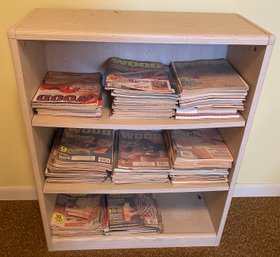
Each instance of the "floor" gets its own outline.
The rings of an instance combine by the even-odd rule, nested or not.
[[[106,250],[65,251],[57,252],[48,252],[46,246],[40,216],[39,209],[37,201],[0,201],[0,257],[18,257],[22,256],[27,257],[75,257],[83,257],[87,256],[104,257],[114,256],[119,257],[133,257],[137,256],[154,257],[168,257],[174,256],[179,257],[183,256],[200,257],[209,257],[216,256],[225,257],[229,256],[236,257],[280,257],[280,197],[273,198],[234,198],[232,202],[221,243],[219,247],[179,248],[148,249]]]

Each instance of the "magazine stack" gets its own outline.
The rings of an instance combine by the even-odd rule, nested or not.
[[[121,233],[125,234],[144,233],[156,233],[163,232],[162,216],[155,196],[151,194],[118,194],[114,195],[107,195],[107,219],[105,223],[105,234],[112,234]]]
[[[244,110],[244,103],[249,87],[237,72],[226,59],[212,59],[210,60],[180,61],[171,63],[171,68],[179,83],[180,84],[182,93],[179,102],[179,106],[176,111],[175,119],[188,119],[217,118],[239,118],[240,116],[239,111]]]
[[[113,97],[112,110],[112,118],[153,118],[169,118],[175,116],[175,110],[177,106],[179,97],[179,87],[177,82],[173,78],[168,66],[158,62],[145,62],[123,59],[112,57],[107,60],[105,89],[110,90]]]
[[[83,236],[103,233],[105,218],[104,198],[100,195],[58,195],[54,209],[51,222],[51,227],[53,235],[58,236]]]
[[[100,183],[104,181],[107,176],[107,172],[112,170],[113,147],[114,131],[106,129],[90,129],[68,128],[57,130],[51,152],[49,157],[45,174],[47,178],[46,181],[50,183]]]
[[[229,170],[232,166],[233,158],[222,137],[217,129],[198,129],[196,130],[171,130],[165,131],[165,137],[169,146],[169,154],[173,168],[170,173],[170,179],[173,184],[184,183],[200,184],[209,183],[223,183],[228,182],[228,178]]]
[[[136,183],[164,183],[169,181],[168,176],[170,168],[170,164],[165,142],[161,131],[154,131],[120,130],[116,135],[116,139],[114,167],[113,171],[112,180],[115,184]]]
[[[63,72],[49,71],[45,76],[31,103],[32,108],[34,108],[39,115],[61,116],[70,117],[81,117],[96,118],[101,117],[102,105],[101,73],[81,73]]]

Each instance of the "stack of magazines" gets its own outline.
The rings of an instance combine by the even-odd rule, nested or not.
[[[105,234],[112,234],[121,233],[125,234],[138,233],[156,233],[163,232],[163,226],[161,213],[158,204],[157,200],[155,196],[151,194],[118,194],[114,195],[107,195],[107,216],[105,224]]]
[[[175,116],[175,110],[177,106],[179,97],[179,87],[173,78],[169,68],[163,64],[158,62],[144,62],[128,60],[112,57],[107,60],[105,89],[110,90],[113,97],[112,110],[112,118],[169,118]]]
[[[222,137],[217,129],[199,129],[197,130],[170,130],[165,132],[165,137],[169,146],[169,154],[172,164],[173,169],[170,172],[170,176],[171,182],[175,184],[180,183],[190,183],[194,184],[209,183],[224,183],[228,181],[229,168],[232,166],[233,158]]]
[[[170,164],[165,142],[162,131],[153,131],[121,130],[116,133],[115,154],[114,166],[112,178],[112,181],[117,184],[132,183],[157,183],[155,182],[163,183],[169,181],[168,175],[170,168]]]
[[[95,234],[101,234],[103,231],[105,219],[104,220],[105,215],[104,200],[101,195],[58,195],[54,209],[52,218],[51,223],[51,227],[53,235],[58,236],[83,236]]]
[[[114,130],[100,129],[84,129],[66,128],[57,130],[51,152],[49,157],[45,174],[47,178],[46,181],[52,183],[80,183],[84,182],[89,183],[101,183],[107,176],[107,171],[112,171],[113,146],[114,134]]]
[[[215,59],[213,60],[180,61],[171,63],[171,68],[179,83],[180,84],[182,93],[179,102],[179,106],[176,111],[176,119],[191,119],[214,118],[239,118],[240,116],[239,111],[244,110],[244,103],[249,87],[233,67],[224,59]]]
[[[49,71],[45,76],[38,90],[32,100],[31,106],[36,109],[37,114],[56,116],[87,117],[94,118],[101,117],[102,101],[101,73],[81,73],[63,72]]]

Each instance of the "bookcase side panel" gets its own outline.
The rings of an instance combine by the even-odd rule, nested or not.
[[[257,98],[259,97],[262,86],[262,82],[259,81],[261,78],[261,72],[262,66],[265,60],[266,49],[270,46],[256,46],[252,45],[248,46],[229,46],[227,56],[228,61],[232,64],[242,77],[249,85],[249,90],[244,105],[244,109],[245,109],[242,113],[243,117],[247,120],[252,107],[257,105]],[[262,77],[264,77],[264,74],[262,74]]]
[[[33,111],[31,107],[31,101],[37,90],[47,70],[46,61],[45,50],[45,46],[44,42],[36,41],[17,41],[18,45],[20,62],[22,71],[22,78],[24,86],[21,90],[21,98],[25,98],[26,105],[24,109],[28,111],[29,115],[28,120],[32,120],[31,119],[33,115]]]
[[[267,64],[265,64],[265,59],[269,58],[270,52],[266,46],[229,46],[227,57],[228,59],[246,82],[249,84],[249,90],[248,95],[245,102],[245,109],[242,114],[246,122],[245,127],[235,128],[221,128],[220,131],[224,138],[226,143],[234,158],[233,168],[232,169],[229,177],[230,181],[230,185],[233,185],[236,181],[237,174],[239,170],[241,164],[241,160],[245,149],[247,138],[249,134],[253,119],[256,107],[263,81],[261,81],[261,77],[264,77],[264,72],[265,74]]]
[[[31,126],[31,121],[33,117],[34,112],[31,106],[31,101],[37,90],[47,70],[46,63],[45,50],[45,46],[44,42],[34,41],[18,41],[21,70],[22,70],[23,88],[22,87],[21,97],[25,103],[23,108],[22,108],[24,112],[28,113],[25,118],[26,122],[28,122],[28,126]],[[40,172],[35,174],[38,175],[40,180],[40,186],[43,185],[44,180],[44,176],[42,172],[45,168],[46,160],[49,150],[49,146],[52,139],[53,129],[48,129],[28,127],[27,131],[31,130],[32,134],[31,136],[34,146],[34,152],[31,151],[31,154],[34,155]]]
[[[9,40],[13,60],[17,84],[20,95],[20,99],[22,112],[24,118],[29,148],[33,169],[33,173],[37,190],[37,194],[45,233],[48,249],[52,249],[51,236],[49,224],[46,214],[46,208],[44,195],[42,189],[44,178],[43,174],[41,173],[42,169],[42,163],[39,157],[40,147],[46,148],[40,138],[36,132],[37,129],[33,130],[31,123],[33,112],[30,106],[30,102],[34,92],[38,87],[38,83],[43,77],[46,70],[46,64],[44,56],[44,45],[34,43],[33,47],[25,48],[25,43],[12,39]],[[42,142],[42,144],[38,144],[38,142]]]
[[[229,46],[228,51],[227,58],[249,85],[251,87],[245,103],[245,111],[242,113],[246,121],[246,126],[238,128],[221,128],[220,131],[227,145],[233,156],[234,160],[233,165],[230,171],[229,182],[230,187],[229,192],[209,192],[205,194],[206,201],[215,229],[218,227],[217,240],[220,241],[225,222],[230,205],[235,185],[243,157],[249,133],[251,127],[256,106],[262,84],[262,77],[264,77],[268,62],[269,57],[271,53],[271,50],[267,50],[267,46],[242,46],[237,45],[233,46]]]
[[[265,46],[229,46],[228,58],[241,75],[248,83],[250,87],[247,99],[245,103],[245,110],[242,114],[246,121],[245,127],[241,128],[219,129],[226,142],[228,147],[233,155],[235,160],[232,174],[230,176],[230,185],[234,186],[236,182],[238,174],[241,164],[249,134],[250,132],[258,101],[263,84],[264,77],[267,69],[269,60],[272,50],[272,45]]]
[[[247,120],[244,128],[221,129],[223,137],[225,138],[227,145],[233,149],[238,149],[237,156],[234,164],[235,166],[230,178],[230,186],[221,221],[218,233],[218,240],[220,240],[228,212],[241,165],[252,124],[258,101],[271,54],[273,46],[268,44],[266,47],[262,46],[253,47],[254,46],[239,47],[234,46],[229,48],[228,58],[244,79],[248,82],[251,87],[251,95],[248,100],[247,106],[247,111],[243,114],[245,119]],[[261,48],[259,53],[257,48]],[[235,139],[233,138],[233,134],[235,134]]]
[[[221,220],[223,215],[225,204],[227,199],[228,193],[229,192],[225,191],[223,192],[205,192],[204,195],[204,199],[207,206],[212,223],[215,230],[217,234],[217,239],[219,238],[219,234],[217,233],[222,233],[222,231],[219,231],[219,229],[221,224]],[[219,243],[219,239],[217,242],[217,246]]]

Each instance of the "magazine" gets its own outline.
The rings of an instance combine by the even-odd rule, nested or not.
[[[231,168],[233,158],[222,137],[217,129],[200,129],[194,130],[172,130],[166,131],[166,138],[169,145],[169,154],[172,160],[174,168]]]
[[[149,91],[157,93],[172,93],[172,89],[169,80],[168,74],[165,69],[164,65],[158,62],[147,62],[123,59],[115,57],[112,57],[107,60],[106,77],[106,84],[105,89],[133,89],[138,90]]]
[[[113,144],[113,140],[114,134],[113,130],[107,129],[91,129],[69,128],[64,129],[58,148],[56,159],[66,162],[85,162],[89,161],[92,162],[96,162],[108,164],[112,163]]]
[[[114,165],[112,177],[112,181],[117,184],[134,183],[164,183],[169,182],[168,175],[170,168],[169,159],[164,139],[161,131],[149,131],[121,130],[116,133]]]
[[[51,224],[53,235],[62,236],[84,235],[97,234],[101,234],[104,224],[104,198],[100,195],[58,195],[57,198],[52,217]]]
[[[117,168],[130,169],[146,170],[157,169],[159,170],[170,169],[169,160],[165,143],[163,136],[162,131],[158,131],[152,130],[148,131],[126,130],[121,130],[118,132],[117,155]]]
[[[112,171],[114,131],[107,129],[91,129],[69,128],[57,130],[51,152],[49,157],[45,174],[47,178],[47,182],[54,183],[70,183],[71,181],[74,183],[80,183],[84,182],[89,183],[101,183],[107,176],[107,171]]]
[[[129,60],[113,57],[107,60],[107,72],[105,89],[110,90],[113,97],[112,112],[111,118],[139,118],[143,119],[164,118],[172,118],[175,114],[175,110],[179,100],[180,88],[178,83],[171,72],[168,66],[158,62],[152,62]]]
[[[202,90],[207,90],[207,91],[215,89],[223,90],[227,92],[227,90],[233,90],[248,91],[249,87],[247,84],[230,64],[224,59],[212,59],[210,60],[181,61],[171,63],[171,66],[181,86],[183,91]]]
[[[236,111],[240,111],[244,110],[244,103],[249,87],[247,83],[242,78],[226,59],[211,59],[209,60],[179,61],[171,63],[171,68],[179,83],[182,91],[177,110],[175,115],[176,119],[213,119],[220,118],[224,119],[235,118],[239,118],[240,114]],[[203,113],[190,114],[185,111],[185,108],[211,108],[212,112],[207,114]],[[215,109],[224,108],[232,109],[236,114],[229,115],[226,111],[217,113]]]
[[[87,112],[87,116],[91,115],[93,117],[101,117],[102,99],[101,73],[81,73],[65,72],[49,71],[45,76],[30,105],[37,110],[43,109],[45,114],[64,116],[66,111],[70,117],[71,115],[71,110],[74,110],[73,116],[77,116],[79,111],[80,113]],[[48,113],[47,110],[51,110]],[[61,114],[60,112],[65,112]],[[78,115],[82,116],[82,114]]]
[[[108,234],[113,233],[149,233],[162,232],[163,228],[162,219],[159,207],[156,199],[154,195],[150,194],[118,194],[114,195],[107,195],[107,218],[106,222],[107,228],[104,232]]]

